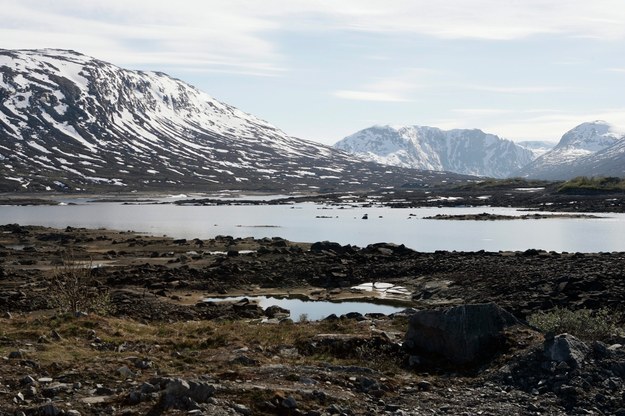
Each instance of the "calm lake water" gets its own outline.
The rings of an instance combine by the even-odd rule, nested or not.
[[[327,240],[360,246],[381,242],[402,244],[419,251],[451,250],[472,251],[483,249],[489,251],[539,249],[574,252],[598,252],[625,251],[625,214],[597,214],[606,218],[592,219],[561,219],[486,221],[425,220],[421,217],[439,214],[467,214],[484,212],[508,215],[521,215],[525,213],[512,208],[491,208],[485,207],[397,209],[382,207],[327,207],[312,203],[269,206],[186,206],[164,205],[125,205],[117,203],[85,203],[80,205],[52,206],[0,206],[0,223],[18,223],[24,225],[39,225],[65,228],[65,226],[127,230],[181,238],[198,238],[205,239],[220,235],[257,238],[279,236],[293,241],[310,242]],[[369,216],[367,220],[361,219],[365,213]]]

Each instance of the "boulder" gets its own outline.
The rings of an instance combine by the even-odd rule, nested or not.
[[[586,356],[590,351],[590,347],[586,344],[570,334],[565,333],[552,337],[546,337],[544,345],[544,353],[547,359],[560,363],[564,362],[576,369],[577,368],[581,367]]]
[[[276,305],[272,305],[265,309],[264,314],[269,318],[287,318],[291,315],[289,310]]]
[[[439,310],[425,310],[416,312],[411,316],[404,344],[407,349],[443,356],[453,364],[475,364],[489,358],[504,347],[505,343],[504,329],[508,327],[521,324],[515,317],[494,303],[478,304],[466,305]]]
[[[338,243],[326,241],[316,242],[312,244],[310,248],[311,252],[317,253],[324,252],[333,252],[337,254],[342,254],[346,249]]]
[[[199,403],[205,403],[214,395],[216,388],[214,385],[206,382],[194,380],[185,380],[177,378],[178,379],[173,379],[168,382],[165,388],[166,401],[171,405],[184,398],[189,398]]]
[[[379,243],[371,244],[366,247],[364,251],[369,254],[374,254],[381,253],[387,255],[405,255],[415,253],[412,249],[407,248],[404,244],[399,245],[392,243],[381,242]]]

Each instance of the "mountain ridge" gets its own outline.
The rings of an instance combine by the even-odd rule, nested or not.
[[[517,145],[511,141],[484,132],[478,129],[463,129],[443,130],[435,127],[412,125],[414,126],[404,126],[377,125],[359,131],[337,142],[334,147],[352,153],[364,159],[388,165],[453,172],[464,174],[502,178],[531,161],[534,156],[532,151]]]
[[[0,50],[0,190],[55,190],[60,191],[98,189],[118,190],[195,188],[205,190],[233,188],[263,190],[310,190],[369,187],[462,180],[467,179],[458,175],[393,168],[367,163],[324,145],[292,137],[265,121],[219,101],[189,84],[160,72],[127,70],[74,51],[45,49],[41,50]]]
[[[618,176],[625,177],[625,134],[617,129],[612,125],[602,120],[582,123],[565,133],[555,147],[516,172],[514,172],[518,176],[534,179],[559,180],[564,180],[579,176]]]

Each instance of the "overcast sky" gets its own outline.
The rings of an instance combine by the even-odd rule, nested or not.
[[[159,70],[190,83],[218,99],[264,119],[292,135],[331,144],[352,133],[375,124],[424,125],[446,128],[477,128],[514,140],[558,140],[563,133],[581,122],[601,119],[625,127],[625,0],[369,0],[99,0],[0,0],[0,48],[70,48],[129,69]]]

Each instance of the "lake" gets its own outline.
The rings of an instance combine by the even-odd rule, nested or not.
[[[625,214],[597,214],[606,218],[586,219],[557,218],[534,220],[476,221],[426,220],[422,217],[440,214],[474,214],[484,212],[505,215],[521,215],[527,213],[513,208],[495,208],[483,207],[399,209],[395,208],[354,206],[334,207],[310,203],[287,205],[248,206],[243,205],[219,206],[131,205],[107,202],[90,203],[86,202],[78,205],[46,206],[0,206],[0,223],[18,223],[22,225],[39,225],[63,228],[67,226],[129,230],[156,235],[166,235],[177,238],[196,238],[206,239],[221,235],[258,238],[279,236],[292,241],[311,242],[327,240],[364,247],[369,244],[380,242],[403,244],[415,250],[429,252],[437,250],[486,251],[539,249],[574,252],[598,252],[625,251]],[[368,220],[361,219],[367,213]]]

